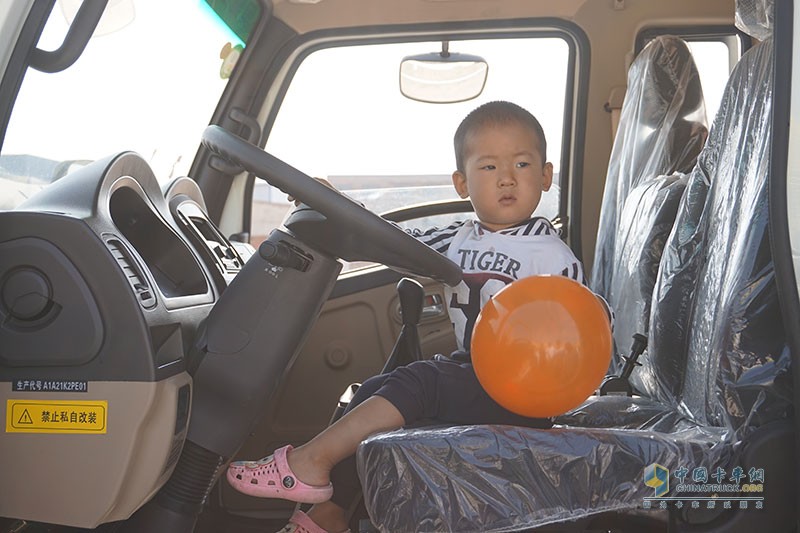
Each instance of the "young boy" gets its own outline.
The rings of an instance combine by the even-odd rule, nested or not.
[[[245,494],[316,504],[306,513],[297,511],[282,532],[347,531],[346,509],[360,489],[353,456],[360,442],[374,433],[396,429],[426,418],[450,424],[509,424],[543,428],[552,426],[551,420],[533,419],[511,413],[492,400],[477,381],[468,354],[473,326],[484,303],[504,286],[519,278],[540,274],[564,275],[585,284],[582,266],[547,219],[532,216],[543,194],[552,185],[553,167],[546,159],[546,140],[540,124],[530,113],[515,104],[499,101],[485,104],[470,112],[457,129],[454,140],[457,170],[451,176],[458,195],[471,200],[477,219],[458,222],[446,228],[411,232],[414,236],[461,265],[465,278],[456,288],[448,289],[449,313],[455,328],[459,349],[451,360],[422,360],[363,382],[343,417],[306,444],[293,449],[290,445],[259,461],[231,463],[226,477],[232,486]]]

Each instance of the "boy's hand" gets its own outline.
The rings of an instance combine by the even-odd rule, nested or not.
[[[327,179],[323,178],[315,177],[314,179],[323,184],[334,190],[337,190]],[[290,195],[288,195],[288,201],[293,202],[295,206],[297,206],[302,202]]]

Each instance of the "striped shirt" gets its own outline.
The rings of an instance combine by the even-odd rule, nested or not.
[[[410,234],[458,264],[464,272],[463,280],[455,287],[445,286],[449,315],[454,326],[459,350],[468,351],[473,327],[483,305],[502,288],[516,279],[542,274],[563,275],[587,285],[582,265],[567,245],[561,239],[558,232],[546,218],[534,217],[515,226],[494,232],[490,231],[474,220],[458,221],[446,227],[423,230],[409,230]]]

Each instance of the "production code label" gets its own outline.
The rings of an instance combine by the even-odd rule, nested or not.
[[[102,400],[86,401],[76,401],[8,399],[6,413],[6,433],[59,433],[82,434],[105,434],[107,430],[107,401]]]

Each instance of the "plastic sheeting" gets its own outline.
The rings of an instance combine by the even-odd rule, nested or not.
[[[565,520],[573,520],[604,512],[621,510],[642,505],[645,498],[654,496],[654,490],[642,482],[644,468],[655,463],[670,469],[686,466],[704,466],[710,470],[729,461],[730,448],[722,444],[719,428],[687,430],[673,434],[619,429],[568,429],[536,430],[507,426],[464,426],[434,430],[404,430],[377,435],[366,440],[358,450],[358,469],[365,488],[365,503],[375,526],[383,532],[491,532],[519,530]]]
[[[611,282],[608,293],[608,301],[615,314],[614,336],[617,352],[627,354],[634,334],[648,335],[651,300],[664,245],[673,227],[678,207],[687,183],[687,175],[678,173],[667,176],[660,176],[636,186],[628,195],[621,213],[616,238],[616,245],[611,270]],[[620,373],[623,362],[618,356],[615,360],[615,373]]]
[[[657,399],[678,405],[681,411],[699,423],[739,429],[746,421],[752,424],[783,415],[789,405],[789,356],[776,288],[768,231],[768,195],[767,182],[770,160],[773,74],[771,38],[749,51],[732,74],[732,82],[747,86],[747,91],[726,91],[706,149],[702,153],[692,174],[673,232],[665,248],[652,306],[649,363],[634,372],[635,382]]]
[[[702,214],[710,184],[709,179],[698,164],[691,176],[680,205],[675,224],[663,251],[659,272],[652,296],[648,348],[639,359],[642,366],[635,369],[630,379],[635,388],[650,397],[677,408],[686,368],[688,328],[695,287],[704,252],[704,234],[697,229]],[[712,135],[707,150],[720,141]]]
[[[673,232],[669,238],[652,302],[653,309],[650,319],[656,329],[650,333],[650,346],[640,359],[644,366],[631,376],[634,386],[648,396],[676,407],[684,400],[683,388],[691,404],[683,407],[685,414],[698,407],[712,377],[703,363],[686,361],[691,349],[708,349],[710,326],[716,323],[708,313],[730,313],[724,319],[733,320],[735,330],[724,333],[746,343],[748,335],[740,335],[753,327],[747,321],[770,324],[770,329],[758,331],[771,332],[772,346],[747,346],[754,353],[767,354],[768,362],[748,362],[741,346],[732,350],[739,353],[712,363],[713,368],[749,368],[754,365],[765,372],[767,381],[783,373],[788,360],[781,355],[783,336],[774,288],[771,259],[765,234],[767,213],[765,182],[768,168],[772,91],[771,42],[751,52],[737,67],[731,78],[733,84],[750,87],[746,92],[726,91],[708,143],[690,177]],[[737,24],[743,31],[762,39],[770,36],[772,21],[772,2],[768,0],[738,0],[736,16]],[[627,314],[631,308],[635,312],[642,308],[641,301],[630,300],[627,295],[612,302],[617,305],[618,338],[622,340],[626,324],[640,320]],[[729,413],[736,412],[737,421],[730,421],[718,411],[714,423],[730,423],[733,428],[740,426],[748,414],[740,400],[729,395],[724,401],[731,402]],[[739,311],[723,311],[717,301],[722,287],[737,284]],[[734,273],[727,270],[725,279],[713,275],[728,263],[742,261],[752,272]],[[749,254],[759,255],[759,266],[753,270],[753,257],[732,258],[725,251],[749,246]],[[740,384],[751,394],[759,395],[764,387],[755,386],[759,372],[752,371],[747,379],[750,385]],[[627,282],[624,264],[614,263],[614,273]],[[771,394],[784,395],[780,382],[770,386]],[[748,221],[742,226],[729,226],[731,210],[738,215],[732,222]],[[709,251],[705,245],[709,239],[718,249]],[[692,307],[709,309],[692,316]],[[712,180],[719,182],[711,198]],[[650,224],[638,222],[639,228],[650,229]],[[749,304],[744,300],[747,294],[755,298]],[[693,374],[684,387],[687,370]],[[718,266],[705,264],[709,256]],[[659,211],[650,206],[654,219]],[[695,298],[705,299],[700,304],[695,304]],[[699,417],[705,423],[710,421],[705,417]],[[774,363],[776,368],[764,368]],[[708,407],[715,412],[720,407]]]
[[[774,0],[736,0],[735,26],[745,33],[757,39],[762,41],[771,36],[773,27],[773,8]]]
[[[628,73],[628,85],[607,173],[599,223],[591,285],[594,291],[608,297],[612,278],[612,268],[616,245],[616,231],[620,224],[620,214],[632,189],[648,180],[677,172],[688,173],[693,166],[707,136],[706,117],[703,95],[698,72],[686,43],[677,37],[661,36],[648,43],[632,64]]]
[[[782,401],[781,382],[775,382],[788,368],[788,350],[784,349],[786,341],[776,289],[768,233],[768,194],[767,181],[770,165],[772,82],[772,40],[768,39],[753,51],[753,60],[744,64],[740,75],[749,77],[753,100],[759,105],[746,105],[741,98],[727,97],[722,105],[735,120],[719,124],[719,138],[724,139],[723,158],[714,173],[715,186],[711,187],[706,203],[705,232],[716,237],[707,244],[707,258],[700,272],[695,295],[694,310],[706,309],[705,313],[694,317],[688,340],[689,353],[710,348],[715,355],[709,364],[698,358],[689,358],[682,405],[702,423],[727,424],[737,429],[756,406],[762,412],[773,409],[768,404]],[[714,391],[704,383],[710,379],[718,382]],[[749,136],[735,136],[735,131],[747,131]],[[756,147],[749,135],[760,140]]]
[[[651,303],[650,346],[641,368],[634,372],[643,390],[652,391],[652,398],[596,397],[556,420],[558,426],[548,430],[501,426],[471,426],[397,431],[370,437],[358,449],[357,462],[369,515],[381,531],[513,531],[569,520],[579,520],[608,511],[634,513],[653,492],[643,481],[643,470],[655,462],[670,470],[680,467],[731,467],[736,443],[755,426],[788,416],[791,405],[789,357],[775,285],[768,230],[767,180],[771,137],[772,74],[772,40],[768,39],[747,52],[733,72],[708,141],[688,179],[675,224],[664,248]]]
[[[637,429],[657,431],[666,433],[694,428],[697,424],[681,415],[677,410],[649,398],[638,396],[632,397],[613,395],[606,396],[591,396],[580,406],[570,412],[555,418],[555,424],[563,427]]]

